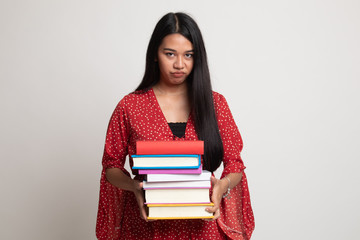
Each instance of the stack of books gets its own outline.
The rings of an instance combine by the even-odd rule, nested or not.
[[[149,210],[149,214],[148,219],[184,219],[213,218],[212,214],[204,210],[214,204],[210,202],[209,193],[211,185],[210,177],[211,173],[202,169],[201,162],[201,156],[204,152],[204,141],[138,141],[136,144],[136,155],[132,155],[133,161],[133,169],[138,169],[139,173],[146,175],[146,181],[143,182],[143,187],[145,191],[145,203]]]

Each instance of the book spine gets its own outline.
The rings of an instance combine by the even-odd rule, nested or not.
[[[172,207],[185,206],[183,207],[190,206],[214,206],[214,203],[210,202],[206,202],[208,203],[184,203],[168,204],[154,204],[150,203],[149,202],[148,207]]]
[[[137,141],[136,144],[136,153],[140,155],[153,154],[197,154],[201,155],[204,154],[204,142],[202,141]]]
[[[200,159],[200,155],[198,154],[158,154],[148,155],[150,154],[143,155],[137,154],[135,155],[131,155],[132,158],[155,158],[170,157],[174,158],[183,157],[199,157]]]
[[[198,169],[201,165],[201,156],[199,155],[131,155],[131,156],[134,160],[137,158],[149,158],[160,157],[158,158],[165,157],[172,157],[176,158],[177,157],[189,157],[198,158],[198,161],[197,165],[193,166],[157,166],[153,167],[147,166],[134,166],[136,165],[135,161],[134,164],[133,169],[150,169],[148,170],[155,169]]]
[[[184,206],[212,206],[210,200],[209,202],[205,202],[187,203],[155,203],[145,202],[144,204],[148,205],[148,207],[153,207],[157,206],[162,207],[167,207]]]
[[[154,169],[153,170],[157,169],[161,170],[162,168],[163,170],[170,169],[196,169],[200,166],[198,165],[196,166],[166,166],[150,167],[144,167],[134,166],[131,168],[136,169],[140,169],[138,170],[144,169],[144,170],[146,169],[150,170]]]
[[[152,182],[177,181],[209,181],[211,177],[211,174],[208,172],[204,170],[202,174],[198,175],[192,174],[194,175],[189,174],[185,175],[186,174],[148,174],[146,180],[147,178],[147,182]]]
[[[147,217],[147,219],[152,220],[166,220],[183,219],[211,219],[215,217],[213,216],[197,216],[195,217]]]
[[[151,175],[147,175],[147,182],[151,183],[154,182],[154,183],[157,182],[162,182],[166,181],[173,182],[190,181],[207,181],[211,178],[208,179],[196,178],[197,179],[193,178],[186,178],[188,179],[180,178],[175,178],[177,177],[172,178],[168,178],[164,179],[156,177],[152,177]]]
[[[175,169],[177,170],[172,169],[160,170],[159,169],[149,170],[150,169],[139,170],[139,174],[145,175],[146,174],[201,174],[202,172],[202,165],[200,165],[200,167],[196,169]]]
[[[211,189],[208,187],[148,187],[144,188],[144,190],[160,189]]]

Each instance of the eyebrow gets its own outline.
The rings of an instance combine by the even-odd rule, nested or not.
[[[163,50],[174,52],[176,52],[176,50],[169,48],[164,48]],[[194,50],[187,50],[189,51],[184,51],[187,52],[194,52]]]

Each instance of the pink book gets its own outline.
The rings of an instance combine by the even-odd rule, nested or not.
[[[140,169],[138,170],[139,174],[201,174],[202,172],[202,165],[199,165],[201,166],[197,169]]]
[[[208,204],[212,202],[209,201],[207,202],[193,202],[187,203],[189,202],[179,203],[155,203],[146,202],[143,204],[149,205],[147,204],[156,205],[170,205],[177,204],[190,205],[188,206],[195,204]]]

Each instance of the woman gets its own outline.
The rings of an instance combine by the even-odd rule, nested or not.
[[[108,127],[103,160],[98,217],[96,231],[98,239],[250,239],[254,226],[254,221],[243,163],[240,156],[242,140],[225,99],[221,94],[212,91],[205,48],[201,33],[195,21],[184,13],[169,13],[158,22],[153,33],[147,50],[145,75],[136,91],[124,97],[117,106],[112,116]],[[211,199],[214,204],[208,211],[214,214],[214,219],[209,222],[201,219],[191,220],[169,220],[147,221],[142,188],[142,177],[133,170],[135,176],[132,180],[124,167],[126,156],[135,154],[135,142],[141,140],[164,140],[179,141],[203,139],[205,143],[205,151],[202,161],[204,168],[212,172],[216,170],[223,161],[224,169],[220,180],[212,177],[212,191]],[[132,158],[129,163],[132,167]]]

